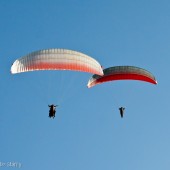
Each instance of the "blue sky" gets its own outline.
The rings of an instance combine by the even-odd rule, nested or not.
[[[141,1],[109,0],[102,1],[92,0],[81,1],[75,0],[44,0],[38,1],[0,0],[0,61],[0,105],[1,109],[0,114],[0,163],[5,163],[0,169],[9,169],[8,162],[21,163],[24,170],[48,169],[69,170],[114,170],[161,170],[169,170],[170,166],[170,123],[170,106],[169,102],[170,94],[169,88],[170,84],[169,69],[170,57],[170,2],[166,0],[145,0]],[[63,48],[82,52],[96,59],[106,68],[111,66],[124,65],[137,66],[148,70],[154,74],[158,81],[158,85],[135,81],[118,81],[102,84],[90,89],[86,87],[88,80],[92,75],[87,73],[64,71],[46,71],[24,73],[15,75],[10,74],[11,64],[18,58],[34,51],[49,48]],[[52,103],[59,104],[56,117],[54,120],[48,118],[48,105]],[[121,105],[125,107],[125,116],[121,120],[118,109]]]

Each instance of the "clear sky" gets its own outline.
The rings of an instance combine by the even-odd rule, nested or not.
[[[12,168],[10,163],[21,164],[22,170],[55,170],[154,170],[170,170],[170,164],[170,89],[169,65],[170,61],[170,0],[106,0],[102,1],[96,0],[31,0],[27,1],[17,0],[0,0],[0,100],[0,170]],[[102,84],[89,89],[86,86],[91,74],[87,73],[64,71],[44,71],[23,73],[14,75],[10,74],[10,66],[16,59],[34,51],[49,48],[63,48],[82,52],[98,60],[105,68],[120,65],[129,65],[136,66],[146,69],[154,74],[158,82],[156,86],[151,84],[137,81],[118,81]],[[48,107],[50,103],[58,104],[56,119],[48,119]],[[121,106],[125,107],[125,115],[122,120],[117,109]]]

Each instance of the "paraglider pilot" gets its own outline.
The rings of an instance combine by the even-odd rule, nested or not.
[[[51,104],[53,105],[48,105],[50,109],[49,111],[49,115],[50,119],[52,116],[54,118],[55,117],[56,109],[56,108],[58,105]]]
[[[119,108],[120,112],[121,118],[123,118],[123,116],[125,108],[123,107],[121,107]]]

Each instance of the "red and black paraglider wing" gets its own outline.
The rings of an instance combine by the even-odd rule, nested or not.
[[[136,80],[148,82],[153,84],[157,84],[157,82],[154,76],[148,71],[144,69],[138,67],[130,66],[114,66],[116,67],[111,67],[103,70],[104,74],[103,76],[95,75],[92,76],[89,81],[87,87],[88,85],[88,88],[92,87],[98,84],[100,84],[106,82],[117,80]]]

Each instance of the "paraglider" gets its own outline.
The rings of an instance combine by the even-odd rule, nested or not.
[[[53,116],[53,120],[54,119],[56,111],[56,108],[58,105],[51,104],[53,105],[48,105],[50,109],[49,112],[49,117],[52,118]]]
[[[96,74],[92,76],[88,82],[87,87],[90,88],[98,84],[100,84],[106,82],[117,80],[136,80],[143,81],[154,84],[157,84],[157,82],[154,76],[148,71],[144,69],[138,67],[130,66],[117,66],[113,67],[107,68],[103,70],[104,74],[103,76],[97,75]]]
[[[157,84],[157,82],[153,74],[146,70],[138,67],[132,66],[113,66],[115,67],[110,67],[103,70],[104,74],[103,76],[97,75],[96,74],[91,77],[88,82],[87,87],[90,88],[98,84],[99,84],[112,81],[119,80],[137,80],[147,82],[153,84]],[[125,108],[124,107],[120,107],[119,109],[121,117],[122,119],[123,117]]]
[[[16,60],[12,65],[11,68],[11,73],[14,74],[19,73],[32,71],[47,70],[67,70],[74,71],[87,72],[92,74],[103,75],[103,70],[99,62],[93,58],[85,54],[76,51],[64,49],[48,49],[44,50],[41,50],[33,52]],[[50,119],[52,116],[54,119],[56,111],[55,110],[56,106],[54,105],[49,105],[50,109],[49,114]]]
[[[123,117],[125,108],[124,107],[120,107],[119,109],[121,117],[122,119]]]

